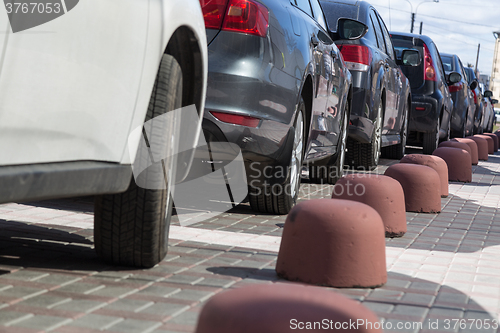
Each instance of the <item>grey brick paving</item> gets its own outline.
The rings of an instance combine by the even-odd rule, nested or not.
[[[274,270],[278,253],[236,246],[213,244],[201,241],[171,239],[169,253],[164,262],[148,270],[111,267],[98,260],[93,250],[92,202],[90,198],[46,201],[34,204],[0,204],[0,250],[0,330],[12,328],[74,332],[83,329],[113,332],[151,332],[166,333],[193,332],[202,305],[213,295],[225,289],[241,287],[252,284],[281,282]],[[363,303],[388,324],[419,322],[428,325],[429,321],[439,320],[440,331],[424,327],[422,332],[444,333],[443,320],[457,318],[483,320],[497,318],[500,311],[500,223],[498,217],[500,194],[500,163],[493,159],[476,166],[472,184],[450,183],[450,189],[454,194],[442,199],[442,214],[427,214],[407,213],[408,231],[403,238],[386,239],[387,251],[388,283],[379,289],[344,289],[324,288],[328,292],[335,291]],[[212,232],[228,232],[234,235],[263,235],[281,237],[286,216],[257,215],[244,203],[232,211],[189,227]],[[301,200],[329,197],[333,186],[305,183],[301,187]],[[89,224],[88,228],[70,227],[73,221]],[[417,332],[413,329],[386,330],[392,332]]]

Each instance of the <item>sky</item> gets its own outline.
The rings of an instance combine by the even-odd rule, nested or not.
[[[470,63],[475,67],[478,47],[480,43],[478,69],[481,74],[491,75],[495,42],[494,31],[500,31],[500,0],[441,0],[437,3],[432,0],[366,0],[377,9],[389,30],[396,32],[410,32],[411,22],[411,11],[416,12],[414,32],[419,34],[420,22],[423,22],[423,34],[432,38],[441,53],[457,54],[465,67]]]

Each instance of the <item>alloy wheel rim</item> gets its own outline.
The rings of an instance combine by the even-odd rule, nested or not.
[[[291,178],[290,182],[291,190],[291,197],[295,198],[298,188],[302,163],[303,137],[303,126],[304,128],[302,112],[299,112],[297,116],[295,131],[294,141],[292,154],[291,169]]]
[[[340,162],[339,164],[340,170],[338,170],[340,176],[344,175],[343,174],[343,169],[345,160],[346,150],[347,130],[347,125],[348,121],[347,117],[348,113],[348,102],[346,102],[346,109],[344,115],[344,122],[342,125],[343,132],[342,133],[340,156]]]
[[[375,128],[375,148],[373,154],[375,164],[378,164],[379,156],[380,156],[381,138],[382,127],[380,123],[381,123],[382,107],[382,102],[380,102],[378,109],[378,114],[376,119]]]
[[[402,129],[402,139],[401,137],[402,143],[403,153],[404,155],[407,139],[407,135],[408,117],[408,105],[406,105],[406,109],[404,122],[404,126]]]

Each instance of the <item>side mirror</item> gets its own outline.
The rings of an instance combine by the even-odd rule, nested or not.
[[[493,92],[489,90],[486,90],[484,93],[484,97],[492,98],[491,97],[493,96]]]
[[[415,67],[420,65],[421,61],[420,54],[418,50],[410,49],[406,49],[402,51],[401,56],[401,65]]]
[[[345,18],[339,18],[337,24],[337,33],[341,39],[354,40],[358,39],[362,37],[366,34],[368,30],[368,26],[363,23],[356,20]]]
[[[478,86],[478,82],[475,80],[473,80],[470,85],[470,89],[473,90],[475,90]]]
[[[492,99],[491,102],[493,104],[498,104],[499,101],[496,99]]]
[[[462,77],[462,75],[456,72],[452,72],[448,75],[448,79],[449,83],[454,84],[461,81]]]

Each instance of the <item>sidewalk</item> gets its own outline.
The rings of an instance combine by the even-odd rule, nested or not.
[[[219,291],[252,283],[287,282],[277,278],[274,270],[285,216],[256,215],[245,205],[240,205],[233,211],[188,227],[182,227],[174,220],[170,232],[170,249],[165,261],[150,270],[140,270],[108,266],[98,259],[93,250],[93,203],[91,197],[33,203],[0,205],[0,332],[156,332],[160,333],[194,332],[197,316],[204,302]],[[450,197],[442,199],[442,214],[407,213],[408,233],[402,238],[386,240],[388,282],[384,287],[376,289],[342,289],[324,288],[329,292],[339,292],[360,301],[385,321],[385,332],[499,332],[500,293],[500,152],[474,167],[473,183],[450,183]],[[332,186],[304,183],[301,188],[302,200],[330,197]],[[382,173],[386,166],[380,166],[375,172]],[[283,323],[285,329],[290,323]]]

